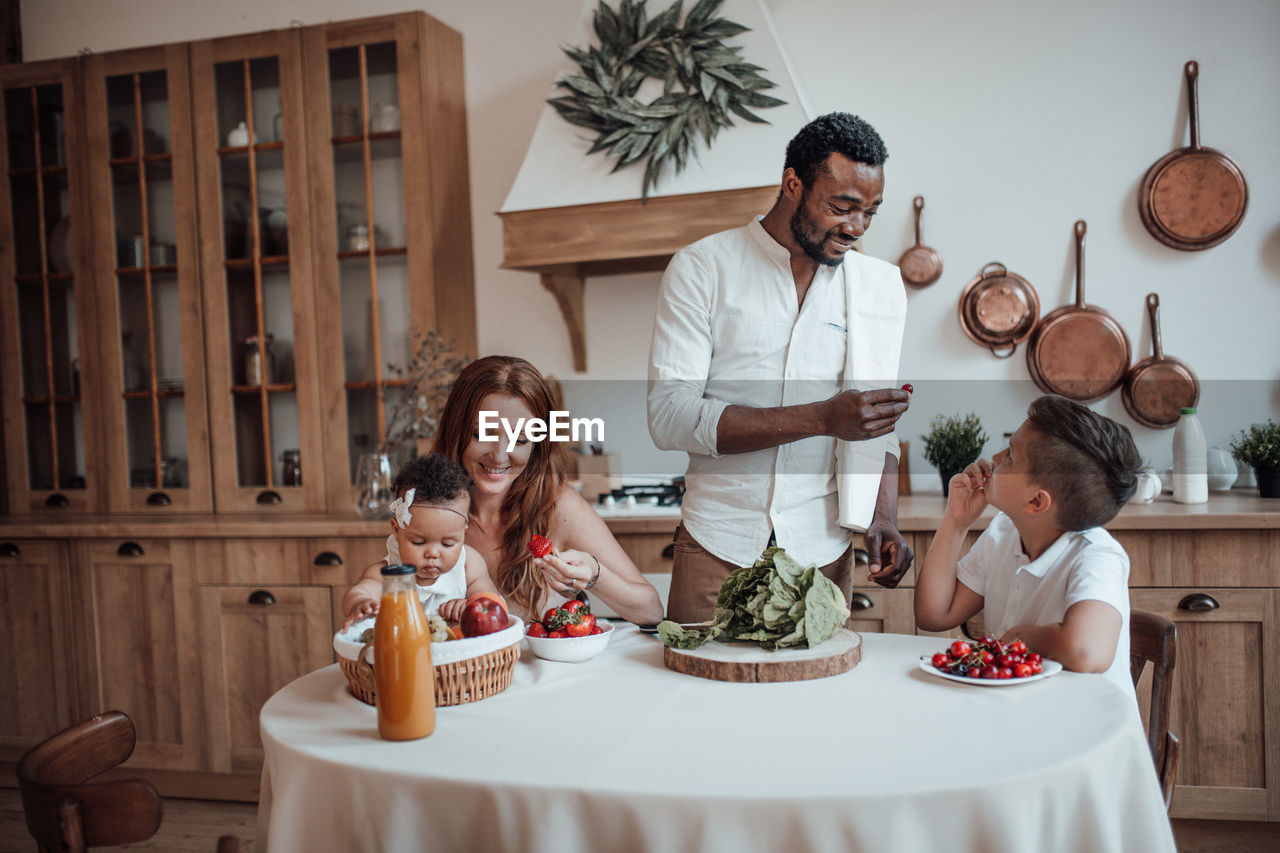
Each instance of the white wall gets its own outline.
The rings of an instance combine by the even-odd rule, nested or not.
[[[1085,0],[1067,5],[987,0],[882,3],[868,0],[770,0],[769,5],[800,85],[815,113],[844,108],[875,123],[889,146],[887,197],[864,248],[874,255],[894,260],[911,242],[911,197],[925,195],[924,238],[945,260],[940,282],[912,295],[902,372],[919,390],[899,433],[913,442],[913,469],[925,487],[937,482],[919,456],[919,436],[934,413],[976,410],[995,439],[1016,426],[1035,391],[1021,355],[1000,362],[965,338],[955,317],[959,293],[986,261],[1000,260],[1035,284],[1045,313],[1073,298],[1073,221],[1087,219],[1086,300],[1110,311],[1131,334],[1135,360],[1151,352],[1142,299],[1151,290],[1160,292],[1165,351],[1190,363],[1202,380],[1201,414],[1211,443],[1225,443],[1240,426],[1280,415],[1280,188],[1279,5],[1275,0]],[[28,60],[213,36],[421,8],[464,34],[481,350],[518,353],[561,379],[574,378],[568,342],[552,299],[531,274],[501,271],[501,229],[497,217],[556,75],[568,65],[558,48],[576,38],[583,0],[416,0],[368,0],[357,7],[331,0],[270,4],[254,0],[96,0],[23,0],[22,27]],[[571,385],[567,391],[579,414],[608,417],[610,449],[622,450],[624,473],[681,470],[681,458],[652,450],[644,428],[642,389],[657,274],[600,278],[587,283],[588,373],[575,378],[629,382]],[[1217,248],[1191,253],[1168,250],[1147,234],[1137,215],[1137,187],[1151,162],[1188,141],[1183,63],[1192,57],[1200,62],[1201,142],[1229,154],[1242,168],[1252,194],[1241,229]],[[1128,420],[1117,393],[1094,406],[1129,425],[1155,468],[1169,464],[1171,432],[1145,429]],[[780,164],[782,151],[761,151]]]

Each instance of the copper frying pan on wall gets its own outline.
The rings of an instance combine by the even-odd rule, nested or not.
[[[1229,157],[1214,149],[1199,144],[1197,83],[1199,67],[1194,60],[1185,64],[1189,99],[1190,145],[1167,154],[1150,167],[1143,179],[1138,197],[1139,213],[1146,228],[1160,242],[1175,249],[1190,251],[1207,249],[1227,239],[1241,223],[1248,204],[1248,188],[1241,170]]]
[[[915,213],[915,244],[904,252],[898,263],[904,282],[917,287],[923,287],[935,283],[940,277],[942,270],[942,261],[939,254],[933,249],[922,244],[921,239],[920,221],[924,203],[923,196],[916,196],[913,201]]]
[[[1030,336],[1039,317],[1040,306],[1036,291],[1026,279],[1008,270],[1001,262],[991,262],[981,269],[979,275],[966,286],[959,303],[960,322],[966,334],[978,344],[988,347],[997,358],[1012,357],[1018,343]],[[1008,352],[1002,353],[997,350],[1008,347]]]
[[[1027,364],[1033,380],[1042,391],[1067,397],[1080,402],[1087,402],[1103,398],[1122,383],[1129,367],[1131,351],[1129,339],[1120,325],[1107,311],[1084,303],[1084,239],[1087,224],[1081,219],[1074,226],[1077,265],[1076,274],[1075,303],[1057,308],[1039,321],[1027,349]]]
[[[1133,419],[1142,425],[1155,429],[1174,427],[1180,416],[1180,408],[1197,406],[1200,391],[1198,379],[1190,367],[1180,360],[1163,354],[1158,313],[1160,299],[1156,293],[1151,293],[1145,298],[1150,321],[1154,354],[1132,365],[1126,376],[1122,395],[1124,406]]]

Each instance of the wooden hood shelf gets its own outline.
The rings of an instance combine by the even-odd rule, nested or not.
[[[502,268],[539,272],[542,285],[555,296],[569,332],[575,371],[587,370],[583,310],[584,279],[591,276],[662,270],[676,250],[712,233],[739,226],[768,211],[777,196],[778,186],[760,187],[650,198],[645,204],[635,200],[502,212],[504,255]]]

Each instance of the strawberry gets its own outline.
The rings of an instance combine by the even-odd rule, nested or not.
[[[544,626],[539,622],[534,622],[528,626],[527,634],[528,636],[544,638],[548,636],[548,632]]]
[[[550,539],[540,534],[535,534],[527,544],[529,550],[535,558],[543,558],[553,550],[553,544]]]

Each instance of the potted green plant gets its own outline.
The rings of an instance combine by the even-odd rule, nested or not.
[[[966,415],[945,416],[939,415],[934,418],[927,433],[923,436],[925,460],[940,470],[944,498],[949,494],[949,482],[953,476],[978,459],[988,438],[984,431],[976,414],[970,413]]]
[[[1261,497],[1269,498],[1280,498],[1280,425],[1269,419],[1266,424],[1254,424],[1247,430],[1242,430],[1230,444],[1232,456],[1244,464],[1253,468]]]

